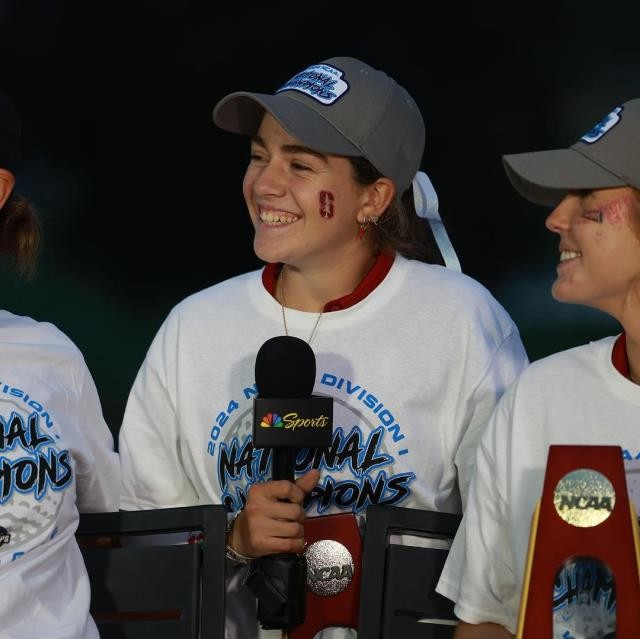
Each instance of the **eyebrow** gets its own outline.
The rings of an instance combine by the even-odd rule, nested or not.
[[[303,145],[291,144],[287,144],[280,146],[283,152],[291,154],[298,154],[298,153],[311,155],[326,163],[327,161],[327,155],[314,150]],[[252,141],[266,149],[267,147],[263,139],[259,136],[252,136]]]

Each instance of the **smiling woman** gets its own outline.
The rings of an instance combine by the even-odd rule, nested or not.
[[[465,622],[459,625],[456,637],[469,639],[506,636],[505,632],[515,633],[532,513],[541,494],[550,443],[620,446],[625,460],[637,459],[640,454],[640,196],[640,98],[617,107],[569,149],[504,156],[506,171],[515,187],[525,197],[538,204],[554,206],[545,226],[559,237],[560,261],[551,293],[559,301],[589,306],[613,316],[624,329],[621,333],[535,361],[501,399],[478,448],[475,482],[471,486],[465,519],[454,542],[437,590],[456,602],[455,613]],[[560,571],[554,585],[553,636],[590,637],[614,637],[616,629],[615,588],[604,594],[600,587],[611,579],[605,566],[582,560]],[[566,585],[579,583],[567,597]],[[581,574],[591,575],[584,582],[577,577]]]
[[[300,71],[272,95],[238,92],[222,98],[213,111],[214,122],[223,129],[244,135],[252,147],[242,189],[254,230],[253,247],[265,268],[219,283],[184,300],[173,309],[152,344],[131,391],[119,437],[124,472],[122,508],[134,509],[221,502],[240,515],[230,520],[228,538],[227,638],[251,639],[261,634],[256,618],[256,600],[242,583],[251,559],[279,553],[302,553],[305,546],[305,517],[362,514],[372,502],[460,513],[471,471],[471,450],[498,397],[528,362],[512,319],[483,286],[455,270],[442,267],[440,255],[430,255],[424,223],[415,212],[414,191],[424,199],[426,175],[419,173],[426,133],[419,108],[407,91],[386,74],[352,57],[331,58]],[[296,480],[270,481],[270,452],[253,447],[250,400],[243,390],[253,386],[255,356],[263,342],[283,333],[312,342],[317,355],[316,389],[333,400],[333,436],[327,450],[300,450],[295,465]],[[348,629],[323,630],[322,637],[342,637]]]
[[[638,234],[638,223],[640,219],[638,191],[630,187],[618,187],[570,194],[558,205],[547,219],[546,227],[560,236],[560,262],[557,269],[558,276],[552,287],[552,294],[558,301],[582,304],[606,312],[624,325],[624,313],[628,312],[627,295],[639,273],[640,241]]]
[[[255,228],[254,251],[261,260],[270,263],[282,263],[287,265],[288,304],[303,311],[319,312],[326,303],[330,288],[334,297],[341,297],[351,292],[375,262],[374,232],[360,236],[359,228],[375,217],[379,219],[394,197],[395,189],[391,179],[382,178],[371,186],[363,186],[355,182],[350,159],[316,152],[299,144],[270,114],[266,114],[251,145],[251,159],[244,178],[243,190],[248,209]],[[322,287],[318,281],[315,287],[299,286],[296,279],[301,273],[310,272],[323,266]],[[326,269],[326,264],[333,264],[333,269]]]
[[[24,639],[40,636],[98,639],[98,631],[90,613],[90,593],[86,568],[74,536],[80,512],[118,510],[119,466],[112,436],[103,418],[97,391],[81,353],[68,337],[49,322],[41,322],[0,309],[0,592],[0,616],[3,636]],[[21,274],[29,276],[35,269],[40,236],[38,217],[28,200],[15,192],[16,180],[20,181],[21,129],[18,113],[7,96],[0,90],[0,254],[11,259]]]

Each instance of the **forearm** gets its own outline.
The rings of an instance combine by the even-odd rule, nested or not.
[[[490,623],[474,624],[470,624],[461,621],[456,628],[454,639],[513,639],[513,635],[501,625]]]

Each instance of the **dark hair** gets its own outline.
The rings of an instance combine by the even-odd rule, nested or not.
[[[0,253],[11,257],[19,273],[27,279],[31,279],[35,271],[39,251],[41,235],[41,227],[37,213],[25,197],[13,192],[0,211]]]
[[[444,262],[427,222],[416,214],[411,186],[401,195],[397,194],[376,225],[370,225],[366,230],[375,234],[379,250],[395,250],[408,259],[415,259],[426,262],[444,265]],[[365,157],[348,157],[353,167],[355,180],[364,186],[372,184],[383,176]]]

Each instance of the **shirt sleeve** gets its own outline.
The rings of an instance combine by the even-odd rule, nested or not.
[[[123,510],[134,510],[185,506],[199,504],[198,496],[185,471],[180,452],[179,421],[177,407],[175,354],[178,349],[178,332],[174,325],[176,319],[170,316],[165,322],[154,339],[133,384],[127,403],[119,437],[119,449],[122,473],[122,488],[120,506]]]
[[[117,511],[119,506],[120,472],[118,455],[114,449],[114,439],[104,419],[99,397],[95,384],[83,359],[81,363],[79,390],[77,397],[78,407],[74,412],[78,417],[78,434],[81,444],[75,447],[73,453],[76,464],[75,470],[77,486],[77,504],[79,512],[96,512]]]
[[[516,631],[519,597],[519,587],[515,575],[506,492],[505,469],[508,465],[507,460],[513,394],[510,389],[501,399],[476,449],[475,466],[469,489],[466,510],[451,548],[436,590],[443,595],[455,602],[455,613],[461,620],[474,624],[489,622],[505,626],[512,634]]]
[[[474,470],[476,449],[493,411],[504,392],[519,376],[529,362],[517,328],[513,325],[511,331],[495,351],[480,381],[467,403],[467,427],[455,455],[463,513],[466,507],[470,482]]]

